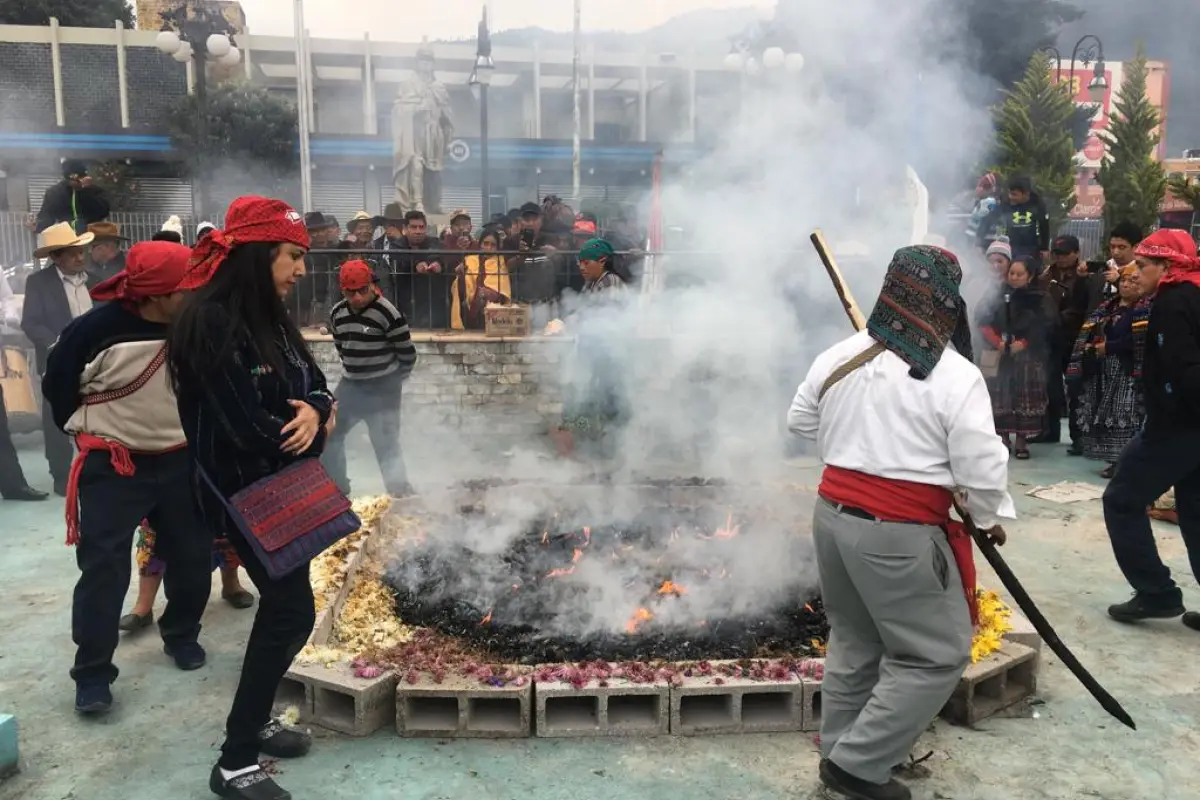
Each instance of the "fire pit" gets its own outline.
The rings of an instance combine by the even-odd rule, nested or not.
[[[809,524],[813,497],[795,487],[736,485],[697,479],[615,485],[548,485],[514,482],[476,482],[439,495],[428,496],[394,512],[418,519],[418,532],[398,540],[385,580],[396,593],[398,615],[409,625],[423,626],[460,638],[503,662],[525,664],[591,661],[730,659],[821,654],[829,630],[819,598]]]

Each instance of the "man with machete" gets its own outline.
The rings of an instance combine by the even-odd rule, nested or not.
[[[831,628],[823,688],[820,779],[829,789],[851,800],[908,800],[911,790],[891,777],[893,767],[904,762],[915,742],[950,697],[969,659],[975,608],[975,575],[970,535],[949,517],[955,488],[965,493],[966,509],[997,545],[1006,541],[999,519],[1015,519],[1015,507],[1008,491],[1008,453],[996,434],[988,392],[981,371],[971,362],[970,331],[959,287],[962,273],[956,257],[942,248],[920,245],[897,250],[866,328],[819,355],[797,393],[787,417],[791,432],[817,441],[824,468],[813,525],[822,596]]]

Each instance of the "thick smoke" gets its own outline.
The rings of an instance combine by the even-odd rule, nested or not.
[[[665,184],[661,203],[667,226],[683,228],[684,252],[656,259],[647,277],[654,291],[629,291],[620,302],[595,305],[582,298],[567,303],[566,330],[578,338],[575,359],[563,375],[568,402],[595,392],[594,373],[599,369],[619,386],[628,414],[606,468],[615,484],[674,475],[729,479],[733,486],[717,491],[713,508],[730,509],[752,523],[727,551],[732,591],[689,597],[672,611],[681,625],[736,611],[773,610],[790,587],[816,587],[804,511],[797,509],[783,420],[790,398],[816,353],[852,332],[826,276],[807,241],[812,228],[823,227],[837,251],[857,250],[860,256],[841,265],[854,292],[868,314],[893,249],[911,243],[914,221],[905,178],[905,154],[915,145],[950,169],[965,172],[977,162],[988,139],[986,114],[966,101],[975,78],[958,65],[935,59],[959,33],[954,0],[923,0],[902,4],[876,0],[843,0],[835,4],[787,3],[775,21],[788,29],[807,62],[803,74],[747,77],[735,112],[723,115],[715,149]],[[485,525],[451,525],[434,533],[450,548],[466,547],[482,555],[502,552],[514,536],[528,536],[536,518],[554,504],[552,493],[517,495],[496,489],[484,498],[490,517]],[[642,585],[631,590],[618,571],[586,560],[570,580],[587,587],[587,613],[560,616],[558,624],[577,625],[579,633],[618,629],[641,602]],[[554,484],[584,479],[587,470],[525,455],[514,457],[502,477]],[[621,516],[628,492],[598,489],[572,503],[576,523],[597,524]],[[497,574],[480,579],[478,564],[471,567],[474,602],[486,609],[489,587],[505,584],[505,566],[497,562]],[[685,546],[667,556],[684,567],[688,557]],[[455,500],[436,510],[453,514]]]

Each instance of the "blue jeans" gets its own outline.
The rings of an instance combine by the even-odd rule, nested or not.
[[[1138,593],[1165,603],[1178,603],[1183,595],[1158,553],[1147,509],[1170,488],[1174,486],[1179,524],[1194,575],[1200,578],[1200,429],[1153,434],[1139,433],[1124,450],[1117,464],[1115,473],[1103,496],[1105,521],[1115,557],[1126,579]]]

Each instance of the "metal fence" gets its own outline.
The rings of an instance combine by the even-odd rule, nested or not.
[[[35,215],[22,212],[0,212],[0,266],[7,267],[33,262],[33,253],[37,246],[37,236],[32,229]],[[107,220],[120,226],[121,235],[135,242],[148,240],[161,230],[170,215],[149,213],[122,213],[111,214]],[[203,220],[190,216],[180,216],[185,242],[194,242],[196,226],[202,221],[209,221],[219,225],[224,221],[220,217]]]

